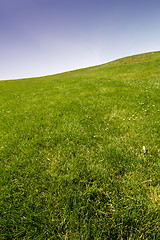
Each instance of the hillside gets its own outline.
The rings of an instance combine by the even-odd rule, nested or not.
[[[159,239],[159,214],[160,188],[159,184],[160,140],[160,51],[132,56],[117,60],[103,65],[45,77],[7,81],[0,81],[0,135],[1,193],[1,239],[120,239]]]

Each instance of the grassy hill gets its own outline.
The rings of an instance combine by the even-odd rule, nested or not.
[[[0,82],[0,143],[1,177],[1,232],[0,239],[8,239],[87,239],[159,239],[159,211],[160,189],[159,182],[160,170],[159,165],[160,161],[160,52],[154,52],[120,59],[103,65],[45,77]]]

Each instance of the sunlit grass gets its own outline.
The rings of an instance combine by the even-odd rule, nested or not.
[[[46,77],[12,81],[0,81],[0,115],[1,119],[0,130],[1,186],[1,239],[158,239],[159,225],[159,204],[160,200],[159,175],[160,143],[159,145],[160,119],[160,51],[131,57],[100,66]]]

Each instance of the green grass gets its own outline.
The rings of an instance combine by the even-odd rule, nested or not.
[[[46,77],[7,81],[0,81],[0,149],[1,171],[1,198],[0,202],[1,228],[0,239],[57,239],[97,239],[159,239],[159,224],[160,210],[159,206],[160,194],[159,177],[160,170],[159,165],[160,161],[160,52],[154,52],[130,57],[118,60],[99,66]]]

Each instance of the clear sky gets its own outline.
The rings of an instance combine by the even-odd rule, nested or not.
[[[0,80],[49,75],[52,74],[80,68],[101,64],[118,58],[145,52],[156,51],[160,51],[160,0],[0,0]]]

